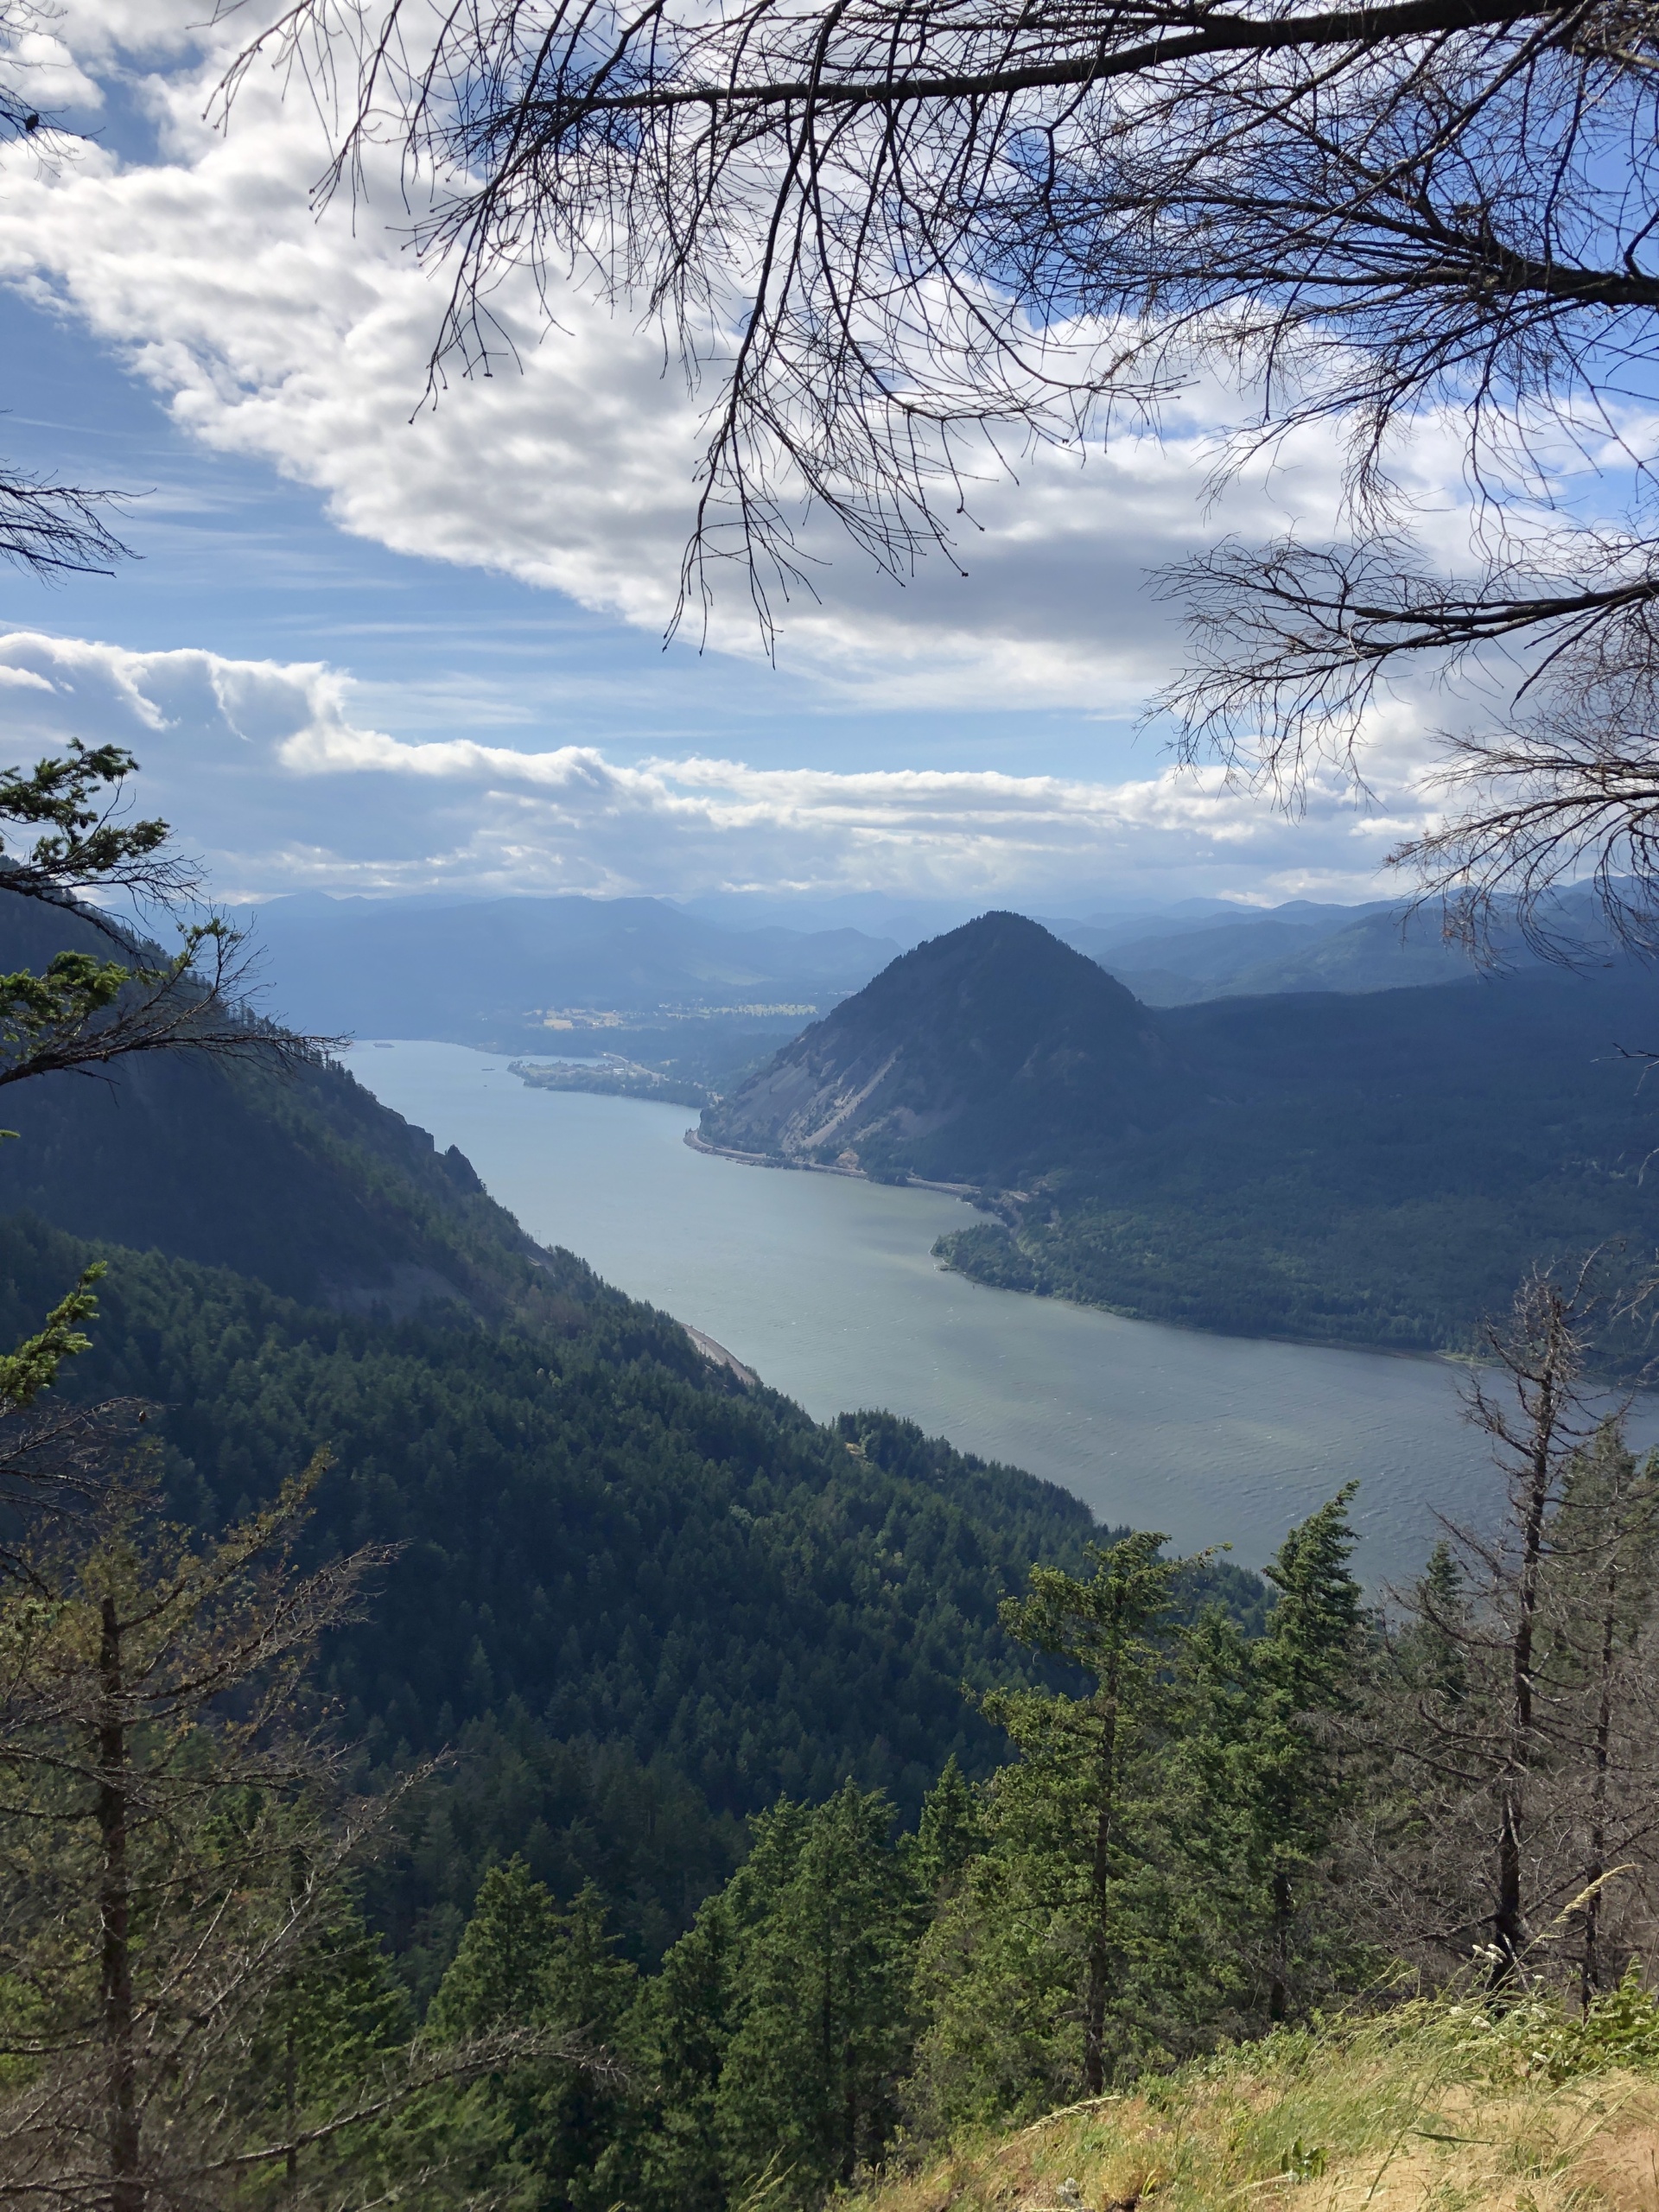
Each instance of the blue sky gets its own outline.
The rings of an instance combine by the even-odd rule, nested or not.
[[[883,893],[1077,907],[1103,898],[1375,896],[1382,854],[1424,815],[1421,719],[1405,707],[1379,727],[1369,805],[1327,776],[1297,819],[1208,773],[1179,776],[1138,715],[1180,658],[1174,621],[1145,588],[1147,571],[1230,524],[1268,531],[1330,505],[1337,461],[1314,440],[1208,512],[1203,411],[1086,458],[1045,453],[976,489],[959,575],[938,560],[903,591],[822,533],[819,596],[785,611],[777,668],[766,665],[741,588],[718,603],[709,648],[661,642],[692,501],[697,412],[646,334],[574,297],[560,301],[565,334],[542,342],[522,300],[499,302],[524,342],[524,374],[453,389],[412,423],[438,296],[371,207],[313,220],[305,200],[321,146],[309,118],[257,86],[225,139],[200,120],[216,69],[189,7],[73,0],[62,18],[64,101],[93,139],[53,171],[16,149],[0,174],[0,448],[26,466],[137,492],[123,530],[140,557],[111,580],[0,577],[0,680],[20,748],[77,732],[131,744],[150,792],[231,899],[289,890]]]
[[[429,713],[455,734],[529,740],[599,741],[626,761],[683,747],[731,747],[764,766],[798,765],[804,755],[842,769],[964,766],[1114,779],[1158,766],[1160,741],[1127,716],[1001,704],[994,712],[840,702],[803,673],[696,645],[582,607],[563,593],[477,566],[408,556],[331,524],[319,492],[286,480],[269,464],[208,448],[173,422],[162,398],[75,322],[12,293],[0,292],[0,355],[5,361],[0,451],[33,470],[135,492],[120,532],[139,557],[111,577],[74,577],[47,588],[16,571],[0,570],[0,624],[100,639],[141,652],[197,645],[232,658],[330,660],[385,697],[400,728],[416,729]]]

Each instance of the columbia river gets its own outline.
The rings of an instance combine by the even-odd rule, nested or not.
[[[529,1089],[503,1058],[433,1042],[354,1046],[346,1064],[381,1101],[467,1155],[492,1192],[538,1242],[570,1248],[614,1285],[706,1332],[816,1416],[885,1406],[970,1452],[1030,1469],[1084,1497],[1104,1522],[1160,1528],[1184,1550],[1230,1541],[1241,1564],[1261,1565],[1291,1524],[1353,1478],[1360,1567],[1372,1582],[1412,1575],[1437,1533],[1436,1512],[1478,1522],[1491,1516],[1499,1493],[1484,1443],[1461,1420],[1456,1363],[1215,1336],[1169,1328],[971,1284],[931,1258],[936,1237],[976,1217],[963,1202],[934,1192],[750,1166],[693,1152],[683,1141],[695,1110],[647,1102]],[[1642,1440],[1659,1433],[1659,1418],[1646,1417]]]

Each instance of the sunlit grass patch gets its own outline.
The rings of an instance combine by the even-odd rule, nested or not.
[[[1572,2212],[1605,2205],[1615,2212],[1659,2212],[1659,2005],[1633,1979],[1581,2022],[1543,1999],[1507,2006],[1424,2000],[1361,2020],[1284,2031],[1139,2085],[1133,2092],[1065,2110],[1014,2133],[967,2140],[910,2173],[895,2173],[865,2192],[867,2212],[1249,2212],[1252,2206],[1297,2212]]]

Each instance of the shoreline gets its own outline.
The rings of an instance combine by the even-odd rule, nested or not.
[[[1111,1303],[987,1281],[945,1260],[935,1260],[940,1269],[979,1289],[1020,1299],[1042,1300],[1080,1312],[1104,1313],[1135,1325],[1169,1330],[1179,1334],[1230,1342],[1268,1344],[1309,1351],[1359,1354],[1368,1357],[1480,1367],[1478,1356],[1452,1349],[1358,1342],[1216,1328],[1185,1320],[1142,1313]],[[741,1164],[791,1172],[817,1173],[872,1183],[874,1179],[861,1169],[751,1153],[711,1144],[694,1128],[685,1130],[683,1141],[693,1151]],[[910,1178],[905,1184],[881,1185],[877,1187],[926,1190],[957,1198],[999,1218],[995,1204],[986,1199],[982,1187]]]
[[[877,1181],[862,1170],[836,1164],[784,1158],[775,1155],[754,1154],[709,1143],[696,1128],[686,1129],[683,1141],[688,1147],[707,1156],[721,1158],[742,1164],[793,1172],[816,1173],[872,1183]],[[983,1205],[984,1194],[979,1186],[930,1180],[908,1175],[903,1182],[881,1183],[880,1188],[925,1190],[948,1195],[976,1205]]]

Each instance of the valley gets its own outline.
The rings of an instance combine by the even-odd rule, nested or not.
[[[1659,982],[1646,962],[1610,958],[1579,969],[1532,963],[1470,980],[1366,991],[1289,991],[1154,1007],[1031,918],[995,912],[913,950],[703,1110],[700,1135],[713,1146],[781,1164],[836,1165],[874,1179],[971,1185],[986,1218],[946,1236],[940,1255],[979,1281],[1215,1332],[1413,1351],[1473,1351],[1483,1318],[1503,1308],[1528,1266],[1598,1247],[1614,1278],[1635,1287],[1659,1238],[1659,1191],[1644,1174],[1656,1129],[1638,1039],[1659,1033]],[[1609,1373],[1638,1374],[1650,1353],[1644,1326],[1635,1320],[1601,1327],[1598,1355]]]
[[[681,1141],[691,1113],[674,1106],[525,1090],[501,1061],[453,1046],[404,1043],[354,1049],[348,1064],[385,1103],[461,1149],[530,1232],[581,1249],[609,1281],[702,1329],[820,1420],[856,1405],[881,1404],[970,1451],[1059,1482],[1108,1523],[1155,1522],[1184,1549],[1230,1540],[1242,1564],[1263,1561],[1289,1524],[1351,1478],[1363,1484],[1355,1507],[1361,1567],[1372,1585],[1412,1573],[1432,1535],[1436,1509],[1480,1519],[1496,1496],[1486,1450],[1459,1417],[1457,1363],[1271,1343],[1129,1320],[1066,1302],[989,1290],[938,1265],[931,1248],[976,1215],[960,1202],[933,1192],[834,1176],[766,1173],[690,1152]],[[1638,1433],[1659,1432],[1644,1412]]]

